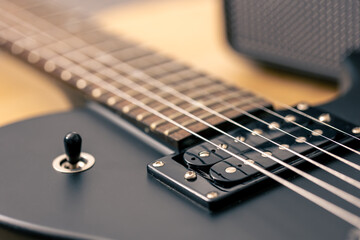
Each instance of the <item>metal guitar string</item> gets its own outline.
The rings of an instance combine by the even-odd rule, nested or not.
[[[316,118],[313,117],[292,107],[290,106],[275,100],[274,102],[292,111],[297,113],[310,119],[318,122],[322,124],[327,126],[328,127],[333,128],[333,129],[351,137],[357,140],[360,140],[360,138],[357,137],[353,135],[335,127],[331,125],[321,121]],[[360,152],[357,151],[357,154],[360,154]]]
[[[244,163],[251,166],[260,172],[301,195],[309,200],[322,207],[330,212],[346,221],[356,227],[360,228],[360,219],[359,217],[316,195],[302,188],[297,186],[286,180],[281,178],[274,174],[248,161],[225,149],[220,149],[238,159]],[[178,123],[167,117],[161,113],[146,105],[140,101],[134,98],[117,88],[101,79],[89,79],[92,83],[102,88],[106,89],[116,95],[130,102],[132,102],[142,108],[164,119],[198,137],[204,141],[216,147],[218,145],[194,132]]]
[[[187,101],[192,104],[198,106],[207,111],[222,118],[227,121],[248,131],[255,135],[257,135],[270,142],[280,147],[282,144],[277,143],[270,139],[242,125],[204,105],[195,100],[191,99],[188,100],[186,95],[180,93],[175,90],[164,85],[163,87],[156,86],[161,90],[169,92],[178,97]],[[152,96],[151,93],[153,93],[140,85],[120,76],[119,75],[120,80],[116,79],[114,80],[120,83],[126,82],[127,86],[132,86],[145,95],[165,104],[178,111],[218,131],[221,129],[216,128],[200,118],[186,111],[163,98],[158,96]],[[332,169],[290,149],[286,147],[286,150],[321,168],[331,174],[356,187],[360,189],[360,182],[339,172]],[[258,121],[264,123],[269,124],[253,115],[245,111],[241,110],[241,112],[245,113],[249,116]],[[236,138],[222,131],[221,133],[230,137],[236,140]],[[279,129],[283,132],[295,138],[295,136],[281,129]],[[240,109],[235,107],[232,105],[233,109],[240,110]],[[264,153],[253,148],[253,149],[262,154]],[[156,84],[153,84],[150,82],[151,86]],[[315,146],[309,142],[311,146]],[[274,160],[271,156],[270,159]],[[343,162],[346,162],[345,158]],[[289,168],[290,165],[286,166]],[[246,145],[243,141],[242,143]],[[166,103],[163,102],[166,101]]]
[[[126,99],[130,99],[130,102],[137,102],[139,105],[139,102],[140,102],[143,107],[145,106],[147,110],[147,111],[152,110],[149,112],[153,112],[154,114],[160,116],[158,115],[165,117],[162,114],[152,109],[139,101],[135,99],[125,93],[124,93],[128,98]],[[171,122],[175,125],[179,126],[179,127],[184,129],[185,130],[187,129],[181,125],[170,119],[166,118],[169,122]],[[209,142],[213,145],[217,146],[217,145],[206,139],[202,138],[204,140]],[[112,87],[114,86],[111,86],[112,85],[101,80],[104,83],[110,85],[110,89]],[[201,137],[200,135],[196,134],[194,134],[194,132],[191,133],[199,137]],[[230,155],[234,155],[235,157],[240,158],[234,154],[231,153]],[[255,166],[255,168],[260,168],[256,166]],[[117,89],[117,91],[121,91]],[[263,171],[258,170],[261,172]],[[284,179],[279,178],[282,180]],[[96,83],[96,82],[97,81],[93,82]],[[288,182],[285,180],[284,180],[284,181]],[[120,94],[119,96],[121,96]]]
[[[266,125],[284,133],[294,138],[295,139],[299,138],[298,137],[280,128],[281,127],[271,126],[271,124],[272,123],[267,122],[252,114],[238,107],[231,103],[230,103],[226,100],[221,100],[221,98],[215,97],[215,99],[217,99],[226,106],[230,106],[233,109],[253,119]],[[354,163],[317,146],[307,141],[302,142],[314,148],[315,148],[328,155],[356,169],[356,170],[360,170],[360,165]],[[286,118],[277,113],[267,108],[260,104],[253,102],[249,102],[249,104],[260,108],[264,110],[264,112],[266,108],[268,110],[267,112],[273,115],[278,117],[281,116],[283,120],[284,119]],[[323,165],[308,158],[307,159],[308,161],[312,161],[313,163],[319,167],[323,168],[324,167],[329,170],[331,169]],[[350,181],[354,181],[358,182],[356,184],[359,189],[360,186],[360,182],[357,181],[353,179]],[[274,144],[280,147],[280,144],[274,142]],[[309,130],[312,132],[315,132],[305,127],[304,128]],[[344,178],[348,177],[340,173],[337,173],[343,175]],[[301,124],[296,123],[296,126],[297,125],[302,126]],[[295,152],[293,153],[299,156],[298,153]],[[331,139],[325,136],[323,136],[327,139]],[[295,123],[296,122],[292,121],[290,122],[295,124]],[[315,136],[319,136],[321,135],[317,135]],[[333,171],[332,168],[331,171]]]
[[[347,149],[359,155],[360,153],[360,152],[347,146],[332,139],[322,134],[318,133],[315,132],[315,131],[300,124],[295,121],[290,120],[289,122],[302,128],[312,133],[314,133],[318,135],[316,136],[320,136],[330,141]],[[285,117],[282,115],[262,105],[255,103],[250,103],[250,104],[259,108],[267,112],[272,115],[284,120],[285,120]],[[338,156],[333,154],[334,155],[333,157],[335,158],[340,156]],[[352,167],[358,168],[359,165],[356,165],[356,167],[354,166]],[[347,164],[355,164],[351,162],[350,162]],[[332,153],[329,152],[329,154],[332,154]]]
[[[143,88],[140,86],[136,84],[131,81],[130,82],[129,84],[135,85],[136,88],[141,88],[143,91],[144,93],[144,88]],[[253,150],[255,150],[263,154],[264,154],[264,153],[256,149]],[[178,110],[179,111],[181,110],[184,114],[186,114],[183,112],[187,112],[182,110],[182,109]],[[218,130],[220,130],[213,127],[214,126],[208,126],[213,128],[215,129]],[[145,89],[145,92],[149,93],[147,89]],[[193,119],[195,117],[191,114],[189,115],[192,116]],[[346,197],[350,197],[349,199],[351,199],[351,197],[352,196],[348,196]],[[223,134],[227,135],[224,131]],[[170,106],[174,108],[174,106],[168,105]],[[208,123],[204,122],[202,123],[206,124]],[[274,158],[273,157],[269,157],[272,158],[274,161]],[[344,192],[342,192],[340,193],[344,194]],[[161,100],[164,100],[162,97]],[[326,182],[325,185],[322,186],[326,186]],[[201,118],[200,120],[203,121]],[[250,146],[249,146],[247,147],[252,147]],[[347,195],[346,192],[345,195]],[[198,120],[199,122],[199,119],[197,119]],[[175,107],[177,107],[176,105]],[[219,114],[218,112],[217,114]],[[340,196],[339,194],[338,196]],[[354,202],[353,200],[352,202]]]
[[[352,178],[337,171],[317,162],[305,156],[294,151],[289,148],[287,148],[290,152],[298,156],[324,170],[336,176],[346,182],[360,189],[360,182]],[[321,151],[329,155],[358,170],[360,170],[360,166],[345,159],[329,152],[328,151],[317,146],[309,142],[306,141],[302,142]],[[232,107],[232,109],[236,110],[252,118],[268,126],[271,126],[271,124],[240,108],[235,106],[232,104],[226,104],[226,106],[228,105]],[[280,128],[275,126],[272,126],[273,128],[286,134],[294,138],[295,139],[299,138],[298,137],[292,134],[287,132]],[[281,147],[281,145],[271,140],[267,140],[280,147]],[[223,102],[227,103],[229,102],[225,101]],[[252,105],[252,102],[248,104]],[[259,105],[261,104],[256,104]]]
[[[242,141],[241,143],[254,150],[262,154],[293,171],[307,179],[331,192],[339,197],[360,208],[360,199],[356,197],[321,180],[316,178],[311,175],[304,172],[288,164],[287,164],[276,158]],[[115,79],[118,82],[122,84],[126,83],[130,86],[135,90],[142,93],[147,96],[161,102],[191,118],[206,125],[223,134],[235,140],[237,138],[221,130],[192,114],[186,111],[163,98],[153,94],[153,92],[148,91],[148,90],[132,81],[121,76],[119,76],[121,80]],[[206,108],[202,106],[202,107],[210,112],[219,116],[237,125],[237,123],[227,118],[215,111],[211,109]],[[269,141],[270,140],[245,127],[239,124],[239,126]],[[98,82],[104,82],[102,79],[90,73],[88,74],[93,76],[92,81],[95,80]],[[199,105],[200,103],[190,99],[189,102],[195,105]],[[179,95],[184,98],[186,98],[178,93],[176,94]],[[85,73],[88,71],[84,69]],[[129,67],[126,64],[125,67]]]
[[[154,93],[136,83],[121,76],[118,77],[121,79],[113,79],[116,81],[123,84],[127,84],[127,86],[131,86],[138,91],[147,96],[165,104],[170,107],[198,121],[216,130],[217,131],[221,131],[219,129],[200,118],[185,110],[170,102],[164,98],[156,95],[151,95]],[[360,182],[339,172],[332,169],[288,148],[284,150],[286,150],[321,168],[331,174],[356,187],[360,189]],[[270,139],[240,124],[214,110],[191,98],[191,100],[185,100],[192,104],[198,106],[207,111],[222,118],[227,121],[248,131],[255,135],[257,135],[281,148],[281,144],[277,143]],[[230,104],[233,109],[238,110],[247,115],[258,121],[268,125],[270,124],[245,111],[233,106],[234,105]],[[181,99],[189,98],[187,96],[182,94],[170,87],[171,91],[167,90],[157,86],[160,89],[167,92],[170,92]],[[230,135],[223,131],[221,133],[236,140],[236,137]],[[297,137],[281,129],[277,129],[297,139]],[[261,154],[265,153],[252,147],[253,149]],[[309,145],[314,146],[312,143],[308,143]],[[156,85],[154,84],[150,82],[151,85]],[[243,141],[241,143],[246,145]],[[269,157],[273,160],[275,159]],[[360,201],[359,205],[356,206],[360,206]]]
[[[314,194],[274,174],[270,172],[227,150],[222,148],[219,148],[223,151],[236,158],[242,162],[252,167],[258,171],[271,178],[281,184],[297,193],[305,198],[321,207],[342,219],[355,227],[360,228],[360,218],[354,214]],[[135,104],[140,107],[169,122],[188,132],[206,142],[207,142],[215,147],[219,147],[217,144],[187,128],[150,107],[138,100],[123,92],[117,88],[106,82],[101,80],[104,85],[97,83],[93,79],[89,80],[100,87],[105,88],[111,92],[115,95]]]
[[[312,145],[312,146],[336,159],[337,159],[348,165],[349,165],[358,170],[359,170],[359,165],[357,165],[341,157],[327,151],[314,145]],[[326,139],[359,155],[360,153],[360,152],[345,145],[327,137],[322,134],[318,134],[318,136],[320,136]],[[266,111],[271,114],[278,117],[281,116],[281,115],[274,112],[269,109],[268,109],[262,105],[254,103],[253,104],[249,103],[252,105],[256,105],[263,110]],[[43,16],[41,17],[46,18],[47,18],[54,15],[58,15],[60,13],[64,11],[65,10],[62,10],[57,12]],[[313,131],[309,129],[304,126],[293,121],[290,121],[290,122],[299,126],[313,133]],[[303,115],[316,121],[330,126],[331,125],[322,122],[304,113],[303,114]],[[273,101],[279,103],[277,104],[281,104],[291,110],[292,107],[277,101]],[[349,134],[342,131],[333,127],[333,129],[344,133],[348,135],[350,135]],[[26,6],[26,8],[30,8],[34,6],[32,6]],[[224,102],[221,98],[220,101]],[[98,29],[98,27],[97,27],[93,29]],[[76,9],[74,8],[74,6],[72,10]],[[36,4],[34,5],[38,5],[40,4]],[[275,128],[279,130],[281,129]],[[108,55],[108,53],[105,54]]]

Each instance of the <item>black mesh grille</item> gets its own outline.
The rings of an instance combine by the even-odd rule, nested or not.
[[[347,51],[360,47],[360,0],[258,0],[225,0],[227,15],[227,24],[230,41],[235,49],[261,60],[304,71],[331,77],[336,77],[340,69],[340,64]]]

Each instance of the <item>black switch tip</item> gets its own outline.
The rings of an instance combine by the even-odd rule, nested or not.
[[[68,158],[68,160],[71,164],[75,165],[80,159],[81,150],[82,140],[81,136],[78,133],[74,132],[69,132],[64,138],[64,142],[65,152]]]

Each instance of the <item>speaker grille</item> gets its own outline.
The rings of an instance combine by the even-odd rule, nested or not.
[[[329,77],[337,77],[340,70],[340,64],[347,52],[360,47],[360,0],[225,0],[227,18],[228,36],[233,47],[240,52],[245,53],[257,59],[296,69]]]

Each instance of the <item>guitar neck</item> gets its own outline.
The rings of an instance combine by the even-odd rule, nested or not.
[[[134,123],[145,131],[156,136],[175,148],[181,148],[189,145],[191,137],[190,133],[155,115],[116,92],[121,92],[140,102],[197,133],[208,131],[209,127],[178,111],[170,106],[177,106],[215,126],[225,124],[225,120],[206,111],[198,105],[193,104],[186,99],[192,99],[232,119],[239,118],[242,114],[229,105],[225,106],[221,100],[247,111],[253,111],[258,110],[251,103],[270,105],[265,100],[253,94],[231,86],[193,69],[188,66],[138,44],[110,34],[104,31],[86,17],[69,9],[60,6],[55,2],[17,0],[15,1],[0,1],[0,44],[7,50],[58,79],[76,88],[88,97],[97,101],[109,107]]]

